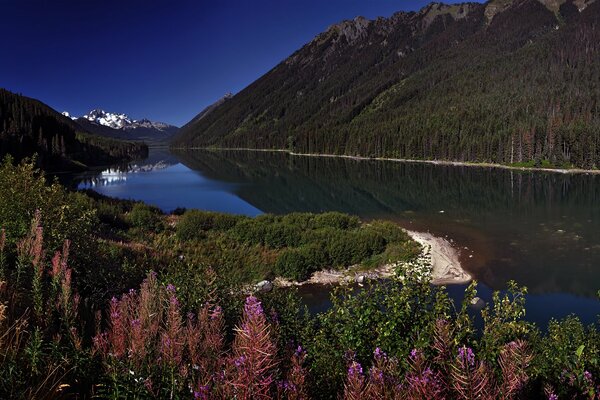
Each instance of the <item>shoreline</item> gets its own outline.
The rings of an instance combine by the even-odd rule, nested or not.
[[[423,253],[431,256],[432,276],[432,284],[437,285],[460,284],[468,283],[474,278],[462,268],[459,257],[459,253],[455,247],[445,239],[426,232],[418,232],[405,230],[406,233],[423,247]],[[361,283],[366,279],[385,279],[394,275],[393,266],[389,264],[368,270],[356,270],[352,267],[344,270],[326,270],[314,272],[308,280],[301,282],[292,281],[279,277],[272,282],[278,287],[286,287],[312,285],[325,285]]]
[[[243,148],[222,148],[200,147],[174,147],[171,149],[180,150],[210,150],[221,151],[232,150],[243,151],[266,152],[279,152],[288,154],[294,156],[307,157],[342,158],[360,161],[383,161],[407,163],[429,164],[447,166],[458,166],[480,168],[491,168],[520,171],[547,172],[565,174],[600,174],[600,169],[594,170],[590,169],[574,168],[570,169],[558,168],[530,167],[521,167],[494,163],[440,160],[431,160],[409,159],[382,157],[374,157],[316,153],[298,153],[283,149],[265,149]]]

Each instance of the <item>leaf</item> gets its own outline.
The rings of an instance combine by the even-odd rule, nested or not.
[[[585,346],[585,345],[581,344],[583,345],[580,345],[576,351],[577,358],[580,359],[584,350]]]

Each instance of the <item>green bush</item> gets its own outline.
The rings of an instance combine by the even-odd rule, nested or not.
[[[325,228],[332,228],[344,230],[355,229],[360,226],[360,220],[358,217],[345,214],[337,212],[329,212],[315,215],[314,220],[314,229]]]
[[[72,249],[76,251],[80,258],[88,254],[93,246],[92,230],[99,223],[90,199],[82,194],[69,192],[57,183],[47,184],[43,174],[35,168],[33,162],[25,161],[17,165],[13,165],[12,158],[6,157],[0,166],[0,228],[4,228],[7,236],[7,249],[14,249],[17,239],[24,237],[28,230],[37,209],[41,214],[41,222],[44,228],[44,236],[45,246],[49,254],[53,254],[57,250],[62,248],[63,242],[67,239],[71,240]]]
[[[297,247],[301,240],[302,231],[298,226],[278,222],[265,226],[265,231],[264,244],[269,247],[277,249],[285,247]]]
[[[309,261],[302,250],[298,249],[285,249],[280,255],[277,260],[275,267],[276,273],[281,276],[298,281],[306,280],[310,275],[312,271]]]
[[[197,210],[189,210],[184,213],[177,225],[177,235],[179,239],[184,240],[201,239],[205,237],[205,232],[214,230],[217,231],[226,231],[232,229],[241,221],[249,219],[243,216],[201,211]]]
[[[351,232],[348,236],[348,240],[350,243],[352,257],[351,264],[358,264],[377,254],[384,252],[386,248],[386,240],[379,234],[372,231],[360,230],[362,231]]]
[[[163,227],[162,218],[162,212],[158,208],[149,206],[142,203],[136,203],[128,214],[127,218],[133,227],[144,229],[152,231],[159,231]]]
[[[307,213],[301,213],[297,212],[295,213],[291,213],[281,216],[281,222],[288,225],[292,225],[297,227],[302,230],[313,229],[314,223],[315,214]]]
[[[347,232],[339,231],[333,231],[331,236],[327,240],[326,248],[328,256],[332,265],[331,266],[337,268],[351,266],[353,259],[353,244]]]
[[[382,236],[385,239],[386,243],[393,243],[404,242],[409,241],[409,237],[407,233],[399,226],[393,222],[380,220],[370,221],[366,226],[365,224],[364,230],[369,231],[375,232]]]
[[[263,244],[266,234],[267,224],[261,222],[256,219],[248,219],[240,222],[231,230],[231,234],[233,238],[244,243],[251,244]]]

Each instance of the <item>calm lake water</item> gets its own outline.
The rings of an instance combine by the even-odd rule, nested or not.
[[[228,151],[179,151],[172,153],[165,149],[152,149],[148,159],[131,165],[128,171],[109,170],[80,177],[78,188],[90,188],[109,196],[141,200],[159,207],[168,212],[178,207],[192,208],[250,215],[304,211],[316,212],[336,210],[358,215],[364,218],[381,218],[393,220],[407,228],[446,237],[459,248],[462,264],[480,283],[480,296],[489,300],[492,290],[504,288],[509,279],[529,287],[528,319],[545,324],[549,319],[575,313],[588,323],[596,321],[600,311],[600,303],[595,296],[600,287],[600,175],[595,175],[510,171],[510,170],[382,161],[364,161],[338,158],[293,156],[278,152]],[[300,290],[311,309],[327,308],[328,289],[309,287]],[[454,286],[449,289],[455,298],[460,298],[463,286]]]

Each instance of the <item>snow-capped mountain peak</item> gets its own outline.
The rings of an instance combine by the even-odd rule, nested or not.
[[[66,111],[62,112],[61,114],[64,116],[73,120],[76,120],[77,118],[70,115],[70,113]]]
[[[92,122],[115,129],[126,129],[133,126],[137,121],[133,120],[123,113],[119,114],[115,113],[107,112],[101,109],[96,109],[91,111],[87,114],[81,117],[91,122]]]

